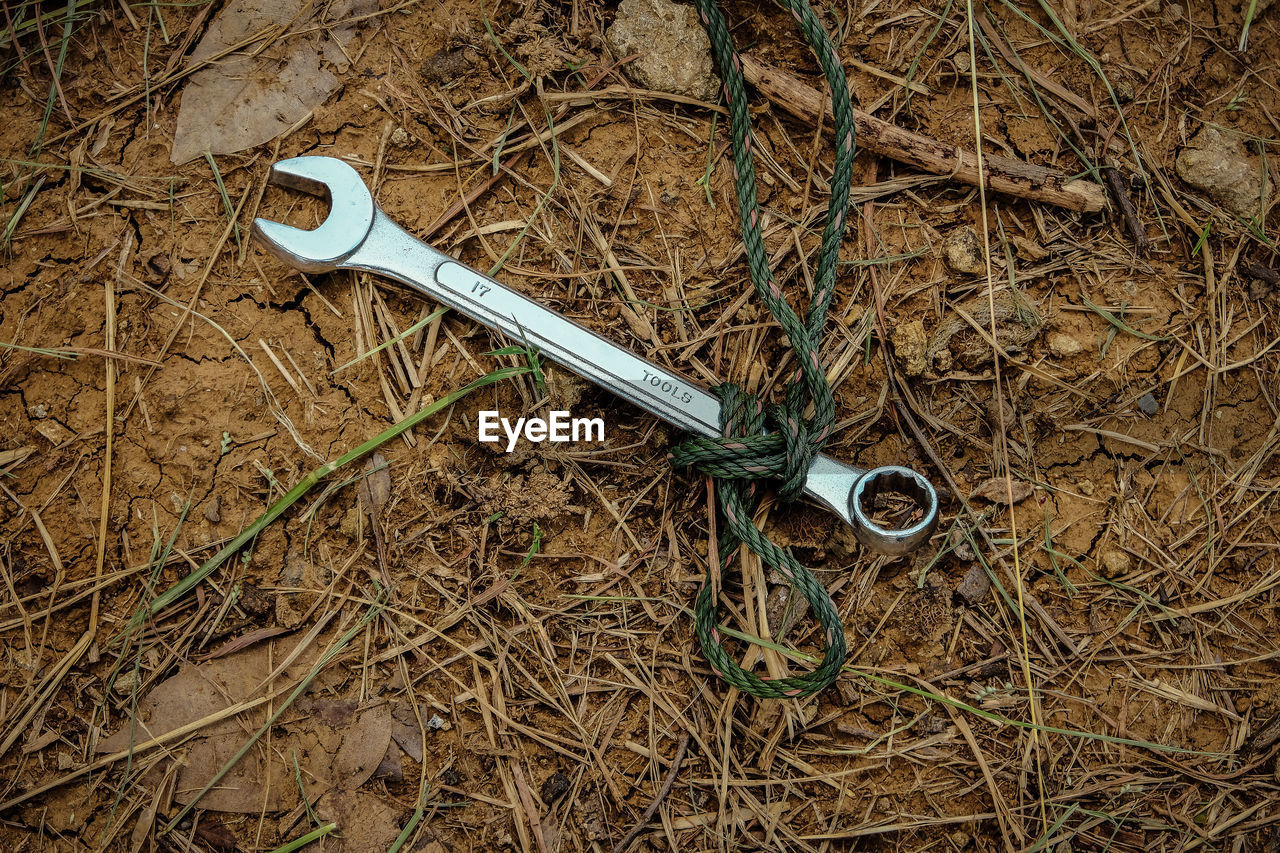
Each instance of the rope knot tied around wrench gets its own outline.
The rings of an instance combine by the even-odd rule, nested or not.
[[[779,481],[777,492],[780,498],[789,503],[802,495],[813,458],[820,450],[829,426],[817,427],[785,406],[778,405],[765,407],[758,397],[730,382],[710,389],[722,402],[721,416],[722,438],[692,437],[671,451],[670,460],[675,467],[687,467],[719,479],[752,481],[771,479]]]

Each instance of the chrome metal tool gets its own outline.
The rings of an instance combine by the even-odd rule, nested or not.
[[[320,227],[308,231],[258,217],[253,224],[258,238],[275,256],[303,271],[362,270],[391,278],[509,337],[536,346],[544,356],[681,429],[711,437],[719,436],[720,401],[697,383],[642,358],[543,305],[512,290],[412,236],[389,219],[377,205],[361,176],[342,160],[324,156],[304,156],[276,162],[271,170],[270,182],[328,199],[331,211]],[[932,485],[921,475],[900,465],[863,470],[820,454],[812,460],[804,492],[850,525],[860,542],[879,553],[901,555],[924,543],[938,522],[938,497]],[[918,515],[909,527],[894,529],[875,524],[866,508],[882,493],[900,493],[915,501]]]

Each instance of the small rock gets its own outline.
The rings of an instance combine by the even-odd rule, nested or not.
[[[1176,171],[1182,180],[1205,193],[1232,213],[1245,217],[1257,214],[1261,200],[1264,209],[1267,201],[1261,198],[1262,190],[1260,167],[1249,158],[1238,140],[1211,127],[1206,127],[1188,148],[1179,153],[1175,162]]]
[[[719,87],[713,72],[709,40],[692,6],[679,5],[668,0],[621,0],[615,22],[606,30],[606,41],[618,60],[639,53],[637,59],[623,66],[624,72],[638,85],[650,89],[678,94],[706,101],[716,100]]]
[[[130,697],[133,693],[142,682],[142,678],[139,673],[132,669],[126,669],[121,671],[114,681],[112,686],[114,691],[122,696]]]
[[[927,365],[927,337],[921,320],[912,320],[905,323],[896,324],[891,333],[891,337],[895,353],[902,364],[906,376],[916,377],[921,376]]]
[[[1159,409],[1159,404],[1152,394],[1149,392],[1142,395],[1137,402],[1137,406],[1142,413],[1148,416],[1152,416],[1156,415]]]
[[[1083,346],[1080,341],[1068,334],[1060,332],[1054,332],[1047,336],[1048,345],[1053,355],[1062,358],[1067,358],[1078,354],[1083,351]]]
[[[48,411],[46,406],[42,402],[37,404],[33,404],[28,407],[28,413],[30,418],[34,420],[42,420],[48,417]]]
[[[985,599],[990,591],[991,585],[990,580],[985,570],[982,566],[975,563],[969,569],[956,590],[959,595],[972,605],[976,604]]]
[[[943,252],[946,263],[955,272],[966,274],[977,274],[985,271],[985,266],[982,249],[978,236],[972,227],[966,226],[951,231],[943,241]]]

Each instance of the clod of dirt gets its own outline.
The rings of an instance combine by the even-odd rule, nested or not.
[[[471,61],[468,55],[469,48],[464,46],[452,49],[442,48],[427,59],[422,66],[422,75],[424,82],[433,85],[444,85],[464,78],[471,71]]]
[[[505,532],[512,530],[529,530],[533,523],[541,522],[544,526],[548,520],[578,509],[572,502],[572,489],[567,482],[563,481],[544,470],[531,473],[527,477],[517,474],[504,483],[500,474],[491,481],[493,498],[485,503],[485,511],[489,514],[496,512],[502,513],[499,523],[499,528]]]
[[[1068,358],[1079,354],[1084,348],[1082,343],[1071,335],[1061,332],[1054,332],[1047,335],[1047,342],[1050,350],[1053,355],[1060,358]]]
[[[534,5],[523,16],[510,21],[503,35],[516,57],[521,61],[529,75],[535,79],[544,77],[563,67],[563,55],[560,49],[560,44],[550,30],[543,22],[543,13]]]
[[[280,592],[274,597],[275,605],[275,618],[278,625],[290,628],[300,626],[319,594],[328,582],[328,571],[306,559],[298,551],[290,551],[286,556],[279,578],[279,585],[285,589],[302,590],[316,590],[316,592]]]
[[[949,635],[954,624],[954,613],[951,601],[951,592],[943,578],[938,573],[931,573],[926,579],[923,587],[909,591],[890,623],[891,632],[901,634],[898,642],[904,646],[935,650],[941,648],[944,638]]]
[[[217,524],[221,522],[220,505],[220,498],[215,494],[204,509],[204,517],[212,524]]]
[[[1211,127],[1206,127],[1189,146],[1177,155],[1175,165],[1179,178],[1204,193],[1231,212],[1245,218],[1258,212],[1260,200],[1264,209],[1266,200],[1262,198],[1261,168],[1248,156],[1238,140]]]
[[[615,22],[606,30],[606,42],[619,60],[638,53],[639,57],[623,66],[623,70],[637,85],[650,89],[678,94],[711,102],[717,97],[718,84],[713,73],[709,39],[697,19],[693,8],[664,0],[621,0]]]
[[[1108,577],[1117,577],[1125,575],[1130,569],[1132,564],[1130,557],[1123,551],[1112,549],[1104,552],[1101,556],[1101,562],[1104,574]]]
[[[985,330],[989,329],[993,316],[996,324],[996,340],[1005,351],[1016,352],[1036,338],[1043,329],[1044,320],[1037,308],[1021,293],[1002,292],[990,299],[980,296],[962,305],[965,314]],[[934,330],[930,338],[927,353],[928,364],[944,373],[951,370],[955,361],[970,369],[992,360],[992,349],[986,338],[973,331],[967,319],[958,312],[942,321]]]
[[[916,377],[923,374],[927,366],[927,339],[923,324],[920,320],[914,320],[895,325],[891,333],[891,337],[895,353],[902,364],[903,371],[907,376]]]
[[[985,264],[981,244],[975,230],[967,225],[949,232],[942,245],[943,257],[949,268],[958,273],[967,274],[977,274],[985,271]]]
[[[550,806],[564,796],[571,789],[571,781],[568,776],[557,770],[547,778],[543,784],[540,793],[544,804]]]
[[[580,377],[566,370],[555,368],[548,368],[546,372],[547,385],[555,408],[571,411],[576,409],[584,394],[590,387],[589,383]]]

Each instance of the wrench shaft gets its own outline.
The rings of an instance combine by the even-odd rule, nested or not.
[[[375,207],[372,226],[363,245],[341,265],[391,278],[516,341],[536,347],[541,354],[629,402],[683,430],[709,437],[719,436],[720,401],[694,381],[644,359],[566,317],[414,238]],[[811,463],[805,493],[830,509],[847,523],[853,524],[848,498],[852,484],[866,472],[820,454]]]

